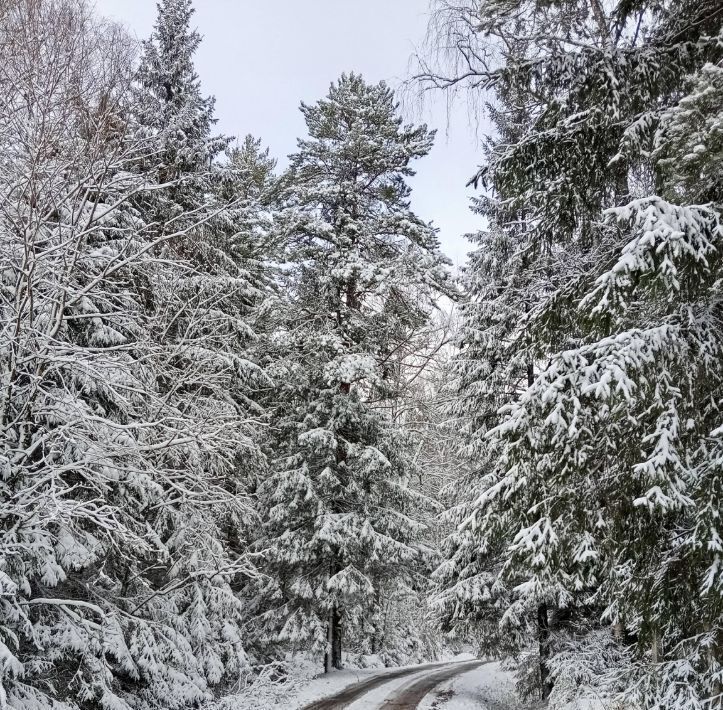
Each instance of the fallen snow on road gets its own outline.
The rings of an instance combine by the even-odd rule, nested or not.
[[[462,674],[437,686],[419,705],[419,710],[517,710],[521,705],[515,691],[514,673],[502,669],[499,662],[492,662]]]
[[[286,680],[282,682],[260,678],[242,692],[224,697],[211,704],[204,706],[204,710],[298,710],[312,702],[341,691],[349,686],[385,671],[378,668],[350,669],[319,675],[318,663],[313,662],[301,655],[292,658],[288,668],[289,674]],[[385,669],[389,672],[395,669]]]
[[[299,710],[310,703],[335,694],[350,686],[376,676],[392,673],[402,669],[398,667],[383,668],[376,657],[370,656],[364,657],[364,663],[372,666],[364,669],[355,668],[319,675],[319,663],[300,654],[289,659],[287,679],[282,682],[260,678],[243,691],[223,698],[204,706],[203,710]],[[348,710],[357,710],[376,709],[380,700],[384,700],[389,693],[407,682],[422,676],[429,670],[392,680],[368,694],[363,699],[372,698],[371,703],[353,704]],[[469,654],[461,654],[443,659],[437,662],[470,660],[474,657]]]
[[[431,673],[430,669],[426,669],[417,673],[394,679],[365,694],[363,697],[348,706],[347,710],[378,710],[387,698],[397,691],[411,684]]]

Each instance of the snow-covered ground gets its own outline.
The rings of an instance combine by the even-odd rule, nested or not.
[[[399,668],[379,668],[373,657],[364,658],[365,663],[373,666],[368,668],[352,668],[327,674],[320,674],[318,664],[302,656],[295,656],[289,666],[289,675],[283,683],[277,681],[257,682],[240,693],[231,695],[206,706],[203,710],[297,710],[316,700],[332,695],[371,677],[396,672]],[[501,669],[499,663],[490,663],[442,683],[424,699],[419,707],[424,710],[516,710],[520,707],[516,699],[512,674]],[[370,691],[362,698],[348,706],[348,710],[377,710],[386,698],[429,673],[429,669],[422,669],[417,673],[394,679]],[[471,654],[462,654],[442,661],[463,661],[472,659]]]
[[[364,668],[352,667],[326,674],[321,673],[318,660],[312,660],[301,653],[289,658],[287,679],[283,682],[258,680],[243,691],[225,697],[205,706],[205,710],[297,710],[314,701],[334,694],[371,676],[398,671],[399,667],[385,668],[376,656],[366,656],[362,658],[345,658],[345,665],[350,666],[358,665],[360,661]],[[464,654],[441,660],[468,660],[472,655]]]
[[[326,674],[320,673],[319,664],[311,661],[303,655],[297,655],[289,662],[287,679],[283,682],[271,680],[259,680],[241,692],[223,698],[204,707],[204,710],[298,710],[311,702],[333,694],[370,676],[384,671],[377,667],[363,668],[351,668]],[[386,669],[390,672],[395,669]]]
[[[366,694],[361,698],[348,706],[347,710],[378,710],[387,698],[393,695],[396,691],[414,683],[429,673],[430,669],[424,669],[414,674],[405,676],[391,680]]]
[[[449,681],[442,683],[429,693],[420,705],[418,710],[517,710],[521,705],[515,692],[515,684],[513,673],[502,669],[499,662],[493,662],[459,675]]]

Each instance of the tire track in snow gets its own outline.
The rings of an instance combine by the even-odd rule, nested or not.
[[[444,669],[450,675],[441,677],[433,683],[431,687],[455,675],[482,663],[480,661],[469,662],[443,663],[416,666],[377,675],[364,681],[353,685],[334,695],[311,703],[303,707],[302,710],[340,710],[360,699],[369,692],[381,686],[390,681],[409,675],[418,674],[426,669],[433,671],[437,669]],[[410,687],[417,687],[416,683]],[[389,706],[393,707],[405,707],[403,706]]]
[[[439,684],[448,680],[459,674],[472,670],[486,663],[486,661],[473,661],[469,662],[457,663],[452,667],[447,667],[435,672],[426,675],[417,681],[402,687],[381,705],[381,710],[414,710],[429,692]]]

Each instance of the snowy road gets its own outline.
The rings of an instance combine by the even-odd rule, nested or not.
[[[415,710],[428,693],[439,684],[447,681],[459,674],[469,671],[483,664],[482,660],[450,663],[435,664],[424,667],[408,668],[393,672],[378,675],[351,686],[334,695],[307,705],[303,710],[340,710],[345,707],[351,710]]]

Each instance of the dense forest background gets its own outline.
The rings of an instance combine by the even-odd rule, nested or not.
[[[190,0],[161,0],[153,34],[138,46],[123,27],[103,20],[82,0],[12,0],[0,4],[0,708],[19,710],[153,710],[197,707],[269,672],[281,677],[292,653],[307,653],[325,672],[373,656],[389,666],[435,659],[445,648],[471,644],[479,654],[510,659],[523,696],[557,707],[592,696],[624,709],[709,710],[723,703],[723,574],[719,503],[723,486],[723,242],[723,8],[717,0],[443,0],[434,1],[426,45],[414,58],[406,93],[444,92],[486,115],[494,129],[469,165],[480,229],[463,272],[453,275],[434,228],[411,210],[409,179],[433,146],[434,130],[405,121],[393,89],[350,72],[334,80],[325,98],[300,107],[308,130],[282,172],[260,138],[216,135],[213,99],[204,94],[192,62],[199,43]]]

